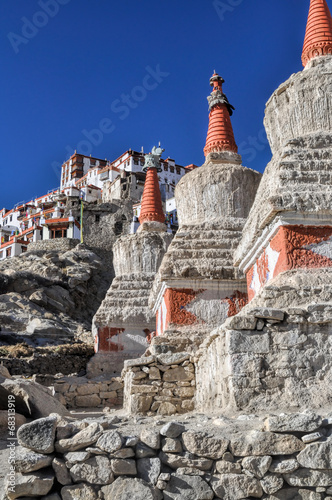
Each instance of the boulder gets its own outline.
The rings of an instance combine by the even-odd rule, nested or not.
[[[161,459],[162,463],[168,466],[173,469],[177,469],[181,467],[191,467],[196,468],[200,470],[206,471],[210,470],[213,464],[213,460],[210,460],[202,457],[198,458],[191,458],[191,456],[182,456],[169,453],[160,452],[159,457]]]
[[[15,467],[18,472],[25,473],[33,472],[47,467],[51,465],[53,457],[50,455],[46,455],[34,452],[21,446],[15,447]]]
[[[212,490],[208,484],[199,476],[192,476],[173,474],[171,478],[164,491],[164,500],[211,500],[214,498],[214,494]]]
[[[319,470],[303,469],[299,469],[291,473],[283,475],[285,480],[290,486],[299,487],[326,487],[332,485],[332,470]]]
[[[208,436],[206,433],[200,432],[189,431],[182,434],[183,443],[185,448],[191,453],[196,455],[214,460],[220,459],[226,451],[229,443],[227,439],[220,437],[220,438]]]
[[[252,457],[245,457],[242,462],[242,467],[247,470],[251,472],[255,477],[259,479],[263,478],[269,469],[272,462],[272,457],[268,456],[259,457],[256,456]]]
[[[144,429],[140,434],[140,438],[141,442],[142,442],[151,448],[156,450],[160,449],[161,444],[160,439],[160,433],[157,431],[152,430],[148,429]]]
[[[173,421],[166,424],[161,428],[160,433],[161,435],[166,437],[169,438],[176,438],[185,431],[185,427],[181,424],[177,422]]]
[[[57,417],[55,416],[46,418],[42,418],[23,425],[18,429],[17,438],[20,445],[37,453],[49,454],[54,452],[54,445],[57,422]]]
[[[274,455],[291,455],[304,449],[305,446],[303,442],[294,436],[286,434],[282,435],[269,432],[252,431],[247,433],[240,433],[231,439],[230,450],[234,456],[240,457],[244,457],[253,455],[257,456]]]
[[[246,475],[234,474],[224,474],[220,476],[213,476],[210,483],[213,490],[218,498],[224,498],[228,500],[240,500],[248,497],[261,498],[263,495],[263,491],[260,482],[255,478],[247,477]]]
[[[60,415],[64,415],[68,414],[67,409],[51,394],[50,390],[43,386],[32,381],[28,381],[20,379],[5,379],[0,385],[0,398],[2,401],[4,396],[7,403],[8,395],[14,395],[16,399],[16,409],[18,413],[22,413],[25,417],[30,417],[35,419],[49,416],[52,412]]]
[[[307,445],[305,449],[297,456],[297,461],[302,467],[316,469],[332,469],[332,442],[328,441],[327,442],[315,443]]]
[[[159,458],[145,458],[137,460],[137,465],[138,477],[142,479],[153,486],[155,486],[158,480],[159,476],[161,472],[161,462]]]
[[[46,473],[36,472],[34,473],[26,474],[16,473],[14,477],[14,481],[11,480],[11,476],[7,476],[5,483],[5,491],[9,500],[13,500],[25,496],[34,498],[46,495],[50,492],[54,482],[54,477]]]
[[[72,486],[66,486],[61,489],[61,494],[62,500],[97,500],[97,495],[95,491],[91,486],[84,484],[80,484]]]
[[[137,474],[136,461],[132,459],[114,459],[112,460],[111,461],[111,468],[113,472],[116,476],[134,476]]]
[[[95,443],[103,433],[102,427],[97,423],[92,423],[87,427],[76,434],[72,438],[66,439],[62,439],[56,443],[55,447],[58,452],[63,453],[69,451],[75,451],[80,450]]]
[[[297,460],[293,458],[285,459],[280,458],[280,459],[273,460],[270,466],[269,471],[273,473],[277,473],[281,474],[288,473],[292,472],[298,469],[300,465],[299,464]]]
[[[83,481],[92,484],[98,485],[102,485],[109,484],[113,482],[114,478],[110,465],[109,459],[103,456],[96,456],[82,463],[78,463],[73,466],[70,470],[70,474],[74,482],[79,482]]]
[[[98,440],[96,446],[105,451],[109,453],[113,453],[120,449],[122,447],[123,441],[124,441],[122,436],[116,431],[115,430],[111,430],[103,433]]]
[[[268,431],[275,432],[299,432],[310,433],[316,431],[322,424],[322,418],[314,412],[304,412],[306,413],[284,414],[277,416],[270,416],[266,421],[266,427]]]
[[[263,491],[267,494],[273,494],[280,490],[283,487],[284,481],[282,476],[275,474],[267,474],[261,481],[261,485],[263,489]]]
[[[151,486],[141,479],[137,479],[123,478],[119,477],[111,486],[102,489],[104,496],[104,500],[160,500],[162,497],[161,493],[157,490],[153,489]]]
[[[58,458],[54,458],[52,462],[52,466],[57,480],[62,486],[64,486],[72,484],[72,482],[71,477],[64,461]]]

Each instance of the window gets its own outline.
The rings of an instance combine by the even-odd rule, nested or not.
[[[179,175],[181,175],[181,171],[180,167],[176,167],[176,173]]]
[[[95,222],[98,223],[100,222],[100,214],[96,214],[95,217]]]
[[[166,164],[164,164],[164,171],[168,171],[168,165]]]
[[[137,165],[138,165],[138,160],[134,160],[134,164]]]
[[[170,172],[173,173],[174,173],[174,167],[172,166],[170,166]]]

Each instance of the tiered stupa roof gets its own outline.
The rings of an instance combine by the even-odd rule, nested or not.
[[[234,136],[232,125],[230,117],[233,112],[234,107],[230,105],[226,96],[222,90],[222,83],[224,83],[224,79],[217,74],[215,72],[210,80],[210,85],[214,88],[211,94],[208,98],[210,110],[209,125],[204,153],[206,157],[210,153],[226,151],[237,153],[238,149]]]
[[[311,0],[304,44],[303,48],[302,59],[303,66],[306,66],[309,61],[314,58],[319,56],[332,54],[332,17],[328,6],[326,0]]]

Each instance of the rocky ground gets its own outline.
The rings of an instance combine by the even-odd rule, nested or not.
[[[2,345],[24,341],[31,345],[47,345],[68,343],[74,338],[92,343],[91,326],[92,318],[97,310],[109,287],[113,277],[110,267],[104,265],[102,259],[83,245],[79,245],[72,250],[66,252],[37,250],[26,253],[12,259],[8,259],[0,263],[0,321],[1,341]]]

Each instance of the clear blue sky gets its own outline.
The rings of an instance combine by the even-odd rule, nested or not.
[[[159,140],[166,150],[165,155],[175,159],[180,164],[202,164],[204,160],[203,150],[208,124],[208,107],[206,98],[210,91],[209,79],[214,69],[225,78],[224,91],[236,109],[232,118],[236,140],[243,155],[243,164],[263,172],[271,154],[262,130],[265,103],[276,88],[293,73],[301,70],[301,53],[310,0],[220,0],[218,12],[214,0],[9,0],[0,3],[1,64],[2,68],[0,137],[1,157],[0,206],[10,208],[17,202],[41,195],[59,185],[59,166],[81,142],[81,152],[112,160],[129,148],[150,150]],[[121,103],[125,95],[130,95],[128,103]],[[100,130],[91,137],[88,133],[95,129]]]

